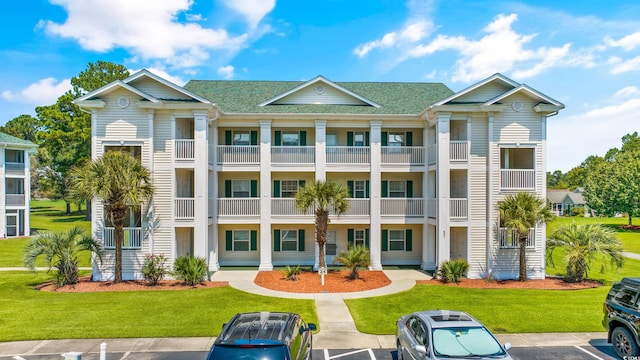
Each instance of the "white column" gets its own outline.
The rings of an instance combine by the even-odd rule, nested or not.
[[[154,164],[154,118],[155,110],[151,109],[147,112],[148,120],[148,130],[149,136],[148,140],[149,152],[149,167],[151,175],[152,183],[155,184],[154,173],[155,173]],[[148,237],[148,245],[149,247],[148,252],[152,254],[154,253],[154,230],[153,226],[148,226],[151,223],[155,223],[155,214],[154,203],[153,198],[149,202],[149,207],[150,208],[146,209],[147,213],[147,217],[146,221],[147,231],[145,231]]]
[[[91,201],[91,236],[95,237],[104,243],[103,233],[98,229],[102,229],[99,225],[98,218],[97,198],[95,196]],[[92,161],[97,159],[97,129],[98,113],[97,109],[92,109],[91,118],[91,157]],[[102,280],[103,276],[100,262],[95,254],[92,254],[92,274],[96,274],[97,280]],[[102,151],[100,151],[101,155]]]
[[[424,215],[422,227],[422,242],[421,269],[426,270],[428,266],[429,252],[433,241],[430,241],[429,228],[429,218],[428,213],[430,193],[429,192],[429,167],[428,163],[429,141],[429,123],[425,120],[423,130],[423,137],[424,153],[423,157],[425,162],[422,182],[423,200],[423,211]]]
[[[24,156],[25,166],[25,179],[24,184],[25,202],[24,221],[23,219],[24,225],[24,233],[26,236],[30,236],[30,206],[31,194],[30,190],[31,188],[30,165],[30,155],[28,150],[25,150]]]
[[[493,265],[494,265],[493,248],[494,230],[493,221],[493,209],[494,205],[493,201],[494,181],[494,142],[493,137],[494,115],[492,111],[487,114],[488,118],[488,127],[487,132],[488,136],[487,140],[488,152],[488,159],[487,168],[488,170],[486,174],[487,180],[487,208],[486,212],[487,224],[486,223],[487,232],[486,236],[487,240],[486,246],[487,266],[486,265],[488,275],[494,272]]]
[[[208,166],[208,155],[209,151],[208,146],[208,121],[208,111],[194,111],[194,192],[195,196],[194,203],[194,256],[207,258],[208,253],[207,248],[208,242],[207,238],[208,234],[208,201],[209,197],[208,190],[208,177],[209,173]]]
[[[541,128],[542,137],[541,141],[542,167],[536,170],[537,174],[542,174],[542,181],[537,184],[536,189],[539,185],[542,191],[537,195],[546,200],[547,188],[546,177],[545,177],[547,165],[546,164],[546,150],[547,128],[546,130],[547,122],[547,117],[544,113],[541,117]],[[539,240],[542,245],[541,254],[543,254],[540,258],[540,273],[541,278],[544,278],[546,271],[546,263],[544,254],[546,253],[546,223],[542,223],[538,228],[535,234],[537,242]],[[539,155],[536,152],[535,156],[536,162]],[[536,182],[541,177],[536,176]],[[537,233],[539,229],[540,234]]]
[[[2,204],[0,207],[0,234],[2,238],[6,237],[6,207],[4,204],[6,204],[6,180],[5,173],[6,175],[5,166],[5,154],[6,148],[4,143],[0,149],[0,204]]]
[[[216,271],[220,269],[219,258],[219,247],[220,243],[219,239],[217,218],[218,214],[217,200],[218,188],[218,176],[215,164],[217,164],[217,147],[219,143],[218,136],[218,124],[217,119],[211,122],[210,121],[209,138],[209,146],[210,162],[214,164],[213,169],[209,173],[209,204],[210,216],[213,220],[211,225],[208,228],[208,238],[209,266],[209,271]]]
[[[381,180],[381,133],[382,121],[371,121],[370,124],[370,232],[370,256],[371,262],[369,267],[373,270],[382,270],[381,257],[381,219],[380,215],[381,209]]]
[[[259,248],[260,254],[260,260],[259,271],[269,271],[273,269],[272,258],[272,250],[271,209],[271,131],[271,120],[260,120],[260,214],[260,244]]]
[[[326,181],[326,128],[327,120],[315,120],[315,131],[316,135],[315,144],[315,160],[316,158],[315,166],[316,166],[315,170],[316,181]]]
[[[437,196],[437,228],[436,245],[437,251],[436,266],[450,258],[450,218],[449,214],[450,204],[450,165],[449,156],[450,134],[450,113],[442,113],[437,116],[436,132],[438,153],[436,166]]]

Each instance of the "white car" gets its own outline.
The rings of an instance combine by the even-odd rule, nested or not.
[[[511,343],[507,343],[503,346],[483,324],[465,312],[448,310],[431,310],[412,313],[401,317],[397,322],[397,360],[420,359],[512,359],[507,352],[511,347]]]

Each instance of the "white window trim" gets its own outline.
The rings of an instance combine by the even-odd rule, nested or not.
[[[238,230],[232,230],[232,251],[235,252],[250,252],[251,250],[251,231],[249,230],[242,230],[236,229]],[[236,249],[236,242],[240,243],[245,241],[247,245],[247,249],[245,250],[240,249]],[[236,239],[236,233],[240,233],[241,232],[246,232],[247,236],[246,240],[240,239]]]
[[[299,251],[298,244],[299,244],[298,239],[298,229],[281,229],[280,232],[280,251],[285,252],[295,252]],[[285,245],[284,247],[285,242],[289,243],[291,242],[295,242],[295,250],[293,249],[285,249]],[[286,239],[285,241],[285,234],[294,234],[295,236],[295,240],[291,239]]]
[[[395,229],[389,229],[388,232],[388,249],[389,251],[398,252],[405,252],[406,250],[406,243],[405,230]],[[393,249],[393,248],[391,244],[394,243],[401,243],[402,245],[402,249]],[[401,239],[392,239],[392,233],[399,234],[401,234]]]

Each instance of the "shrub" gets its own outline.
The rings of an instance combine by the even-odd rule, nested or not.
[[[280,270],[286,280],[291,280],[293,281],[298,280],[298,275],[301,273],[301,269],[299,264],[297,267],[293,268],[289,266],[286,266],[286,269]]]
[[[156,285],[165,277],[167,273],[167,269],[165,268],[165,264],[167,260],[166,256],[160,255],[146,254],[144,262],[142,269],[142,273],[146,281],[152,286]]]
[[[455,260],[449,260],[442,263],[441,264],[437,271],[437,275],[444,283],[451,282],[458,283],[460,278],[464,277],[466,273],[469,268],[468,262],[464,259],[459,258]]]
[[[189,256],[177,258],[174,262],[174,268],[173,275],[176,279],[185,281],[185,285],[194,286],[204,281],[208,273],[206,261],[205,258]]]
[[[367,267],[370,262],[370,256],[369,252],[367,248],[363,246],[355,246],[357,247],[352,247],[346,252],[340,254],[335,260],[336,261],[346,266],[350,271],[349,278],[353,280],[358,278],[358,272],[361,267]]]
[[[586,212],[586,211],[585,207],[573,207],[571,210],[571,216],[580,217],[584,217]]]

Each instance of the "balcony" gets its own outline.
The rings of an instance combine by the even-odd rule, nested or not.
[[[450,207],[449,211],[451,219],[456,220],[462,220],[467,219],[468,215],[468,200],[465,198],[450,198]]]
[[[498,229],[498,240],[500,248],[507,249],[515,249],[519,248],[519,242],[515,229],[501,228]],[[526,248],[530,249],[535,247],[535,229],[530,227],[528,236],[526,242]]]
[[[260,216],[260,198],[218,198],[218,216]]]
[[[272,215],[287,215],[300,216],[313,215],[313,211],[310,209],[306,211],[301,210],[296,206],[294,198],[271,198],[271,211]]]
[[[194,139],[177,139],[174,141],[175,147],[175,160],[194,160],[195,155],[194,150]]]
[[[385,198],[381,200],[381,215],[402,216],[412,217],[415,216],[424,216],[424,200],[421,198]]]
[[[451,140],[449,147],[449,161],[468,161],[468,142],[465,140]]]
[[[244,146],[230,145],[218,145],[216,157],[218,164],[227,164],[258,165],[260,162],[260,145],[248,145]]]
[[[366,198],[351,198],[347,200],[349,206],[345,214],[341,216],[370,216],[370,199]]]
[[[535,190],[536,181],[535,180],[535,169],[500,169],[500,190]]]
[[[315,164],[315,146],[275,146],[271,148],[271,162],[275,164]]]
[[[381,164],[402,165],[424,165],[424,147],[420,146],[405,146],[401,147],[397,146],[383,146],[381,149]]]
[[[24,163],[14,162],[5,162],[5,173],[7,174],[20,175],[24,175],[25,169],[25,165]]]
[[[25,194],[6,194],[5,197],[5,205],[8,206],[24,206],[26,202],[25,199]]]
[[[179,220],[187,220],[194,219],[194,198],[175,198],[175,210],[174,217]]]
[[[143,233],[142,228],[123,227],[124,234],[122,248],[123,250],[132,249],[140,249],[142,245]],[[115,249],[115,229],[112,227],[108,227],[103,229],[103,244],[105,249]]]
[[[328,164],[370,164],[370,147],[366,146],[328,146],[326,149],[326,160]]]

